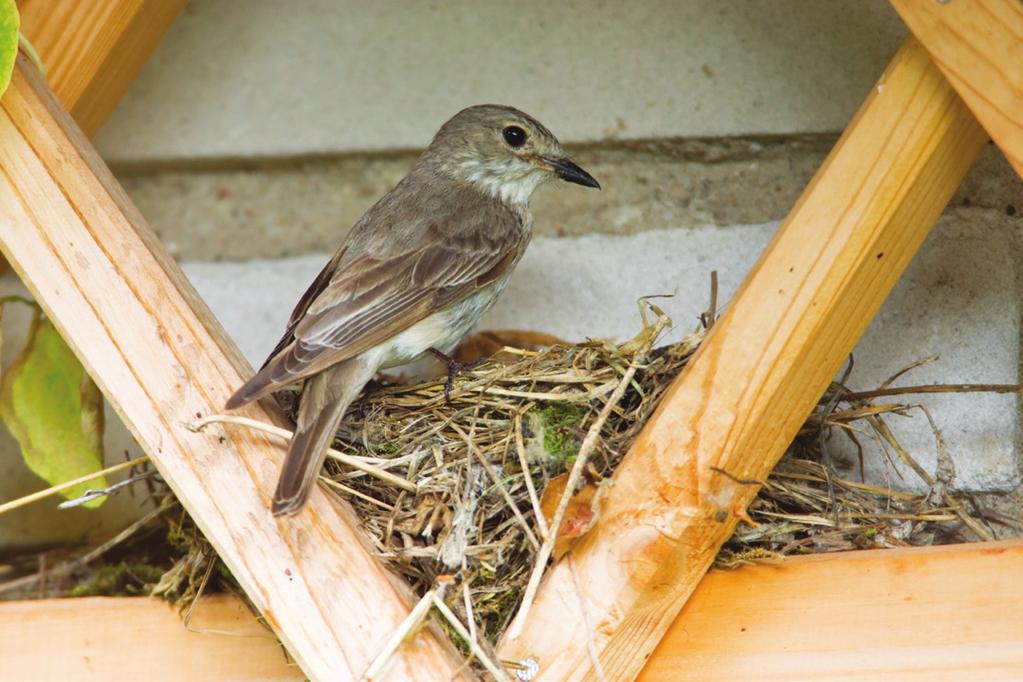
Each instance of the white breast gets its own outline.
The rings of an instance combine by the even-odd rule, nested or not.
[[[373,350],[381,354],[381,368],[388,368],[414,361],[431,347],[448,355],[494,303],[509,279],[509,272],[470,296],[422,320]]]

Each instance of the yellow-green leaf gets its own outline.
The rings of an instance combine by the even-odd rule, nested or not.
[[[18,49],[20,20],[16,5],[14,0],[0,0],[0,96],[6,90],[11,78]]]
[[[53,486],[101,470],[103,459],[102,440],[104,421],[102,397],[98,389],[50,321],[38,315],[33,321],[26,346],[0,382],[0,415],[11,433],[19,443],[24,460],[31,470]],[[68,499],[80,496],[85,490],[106,487],[105,478],[97,477],[63,492]],[[89,502],[84,506],[95,507],[102,504],[103,497]]]

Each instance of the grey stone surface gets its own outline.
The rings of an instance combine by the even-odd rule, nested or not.
[[[670,336],[678,338],[695,327],[700,312],[707,307],[711,269],[719,271],[720,303],[725,303],[773,232],[775,224],[724,229],[711,228],[650,231],[626,237],[592,236],[534,240],[501,298],[480,324],[480,329],[531,329],[554,334],[569,340],[582,340],[588,337],[625,339],[641,330],[638,298],[654,294],[675,295],[656,301],[677,323]],[[329,257],[327,253],[287,259],[231,263],[185,262],[182,268],[253,365],[259,365],[278,340],[295,302]]]
[[[575,238],[535,240],[498,304],[482,322],[482,328],[531,329],[552,333],[573,341],[593,337],[627,338],[639,330],[638,297],[654,294],[676,294],[658,302],[675,321],[674,339],[692,328],[707,304],[710,270],[719,271],[721,304],[726,303],[775,229],[776,223],[758,226],[714,227],[645,232],[627,236],[592,235]],[[996,211],[970,209],[943,218],[855,351],[856,365],[849,385],[855,389],[870,389],[913,362],[936,354],[940,359],[900,379],[900,383],[1015,383],[1019,376],[1019,295],[1017,283],[1017,236],[1012,222]],[[323,255],[246,264],[189,262],[184,268],[247,356],[257,365],[276,341],[296,299],[327,258]],[[928,407],[944,435],[957,469],[956,486],[971,490],[1008,490],[1019,482],[1016,397],[1009,395],[968,394],[925,396],[912,400]],[[902,444],[928,471],[935,471],[936,445],[928,422],[919,412],[915,418],[889,418]],[[863,437],[869,480],[917,490],[921,483],[901,465],[890,468],[872,440]],[[844,440],[837,436],[831,442],[839,461],[853,462]]]
[[[1020,287],[1018,229],[996,212],[957,211],[939,224],[865,334],[854,354],[854,368],[849,385],[854,390],[874,389],[896,372],[922,359],[932,357],[936,360],[913,370],[894,382],[894,386],[948,383],[1019,383]],[[1020,484],[1018,437],[1019,396],[1012,394],[965,393],[910,396],[881,400],[923,405],[933,416],[955,466],[954,486],[973,491],[1009,491]],[[938,450],[935,434],[921,410],[911,410],[912,418],[893,416],[885,418],[901,445],[930,473],[936,471]],[[902,488],[923,489],[922,481],[892,453],[886,457],[879,441],[869,435],[865,426],[857,435],[865,450],[864,461],[868,479]],[[831,441],[835,452],[845,458],[851,476],[855,469],[856,451],[850,440],[837,435]]]
[[[421,3],[410,0],[376,3],[330,0],[193,0],[175,23],[98,138],[98,146],[107,160],[145,162],[157,160],[317,154],[369,150],[421,148],[441,123],[463,106],[492,101],[515,105],[539,117],[567,142],[837,131],[843,128],[906,34],[903,25],[885,0],[835,0],[809,3],[798,0],[658,0],[628,3],[567,1]]]
[[[645,230],[714,225],[754,224],[779,219],[787,213],[835,141],[834,135],[782,140],[727,139],[710,141],[678,140],[574,150],[575,157],[603,184],[600,193],[556,182],[537,191],[532,202],[538,236],[575,236],[594,233],[629,234]],[[191,169],[164,169],[145,172],[121,169],[117,176],[172,253],[184,260],[277,258],[333,249],[365,210],[399,181],[414,162],[415,154],[380,154]],[[1023,227],[1023,186],[996,147],[989,145],[951,204],[994,208],[1015,215],[1017,224]]]

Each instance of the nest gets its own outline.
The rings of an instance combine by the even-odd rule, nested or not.
[[[414,385],[377,388],[347,412],[334,448],[353,456],[373,454],[372,464],[396,474],[414,486],[390,483],[328,460],[327,475],[332,486],[355,507],[379,557],[407,579],[417,593],[426,593],[440,575],[457,574],[463,587],[450,595],[450,606],[473,623],[481,636],[493,641],[504,628],[518,602],[542,541],[535,512],[551,480],[561,480],[575,461],[585,435],[611,395],[653,331],[652,327],[622,346],[603,341],[551,346],[539,352],[507,349],[480,366],[461,373],[453,390],[446,396],[444,379]],[[585,478],[595,485],[611,474],[668,386],[694,351],[703,334],[691,335],[681,343],[650,352],[604,425],[588,459]],[[466,613],[466,591],[473,614]]]
[[[586,462],[582,498],[600,493],[601,482],[610,477],[669,386],[685,366],[706,333],[701,329],[677,343],[646,352],[660,328],[648,324],[637,337],[621,345],[599,340],[573,345],[557,344],[535,352],[507,348],[477,368],[462,373],[448,396],[443,378],[410,386],[377,387],[346,415],[334,447],[349,456],[372,456],[371,463],[401,477],[401,483],[383,481],[332,461],[327,464],[327,482],[356,508],[378,557],[403,576],[420,596],[435,586],[442,576],[454,575],[460,589],[448,591],[447,604],[484,639],[494,644],[518,607],[544,537],[536,516],[544,516],[547,524],[586,436],[632,363],[638,367],[602,425]],[[831,387],[749,509],[750,523],[741,525],[719,554],[717,566],[726,567],[793,554],[964,541],[964,527],[987,539],[992,535],[967,509],[969,503],[948,493],[939,479],[924,472],[900,446],[883,420],[884,413],[905,414],[910,405],[889,403],[878,406],[837,384]],[[827,439],[838,432],[856,437],[855,422],[862,422],[892,455],[910,463],[933,489],[929,495],[900,492],[835,477],[825,457]],[[567,536],[579,536],[600,519],[592,516],[581,529],[566,521],[560,528]]]
[[[334,448],[389,474],[387,481],[328,459],[325,482],[357,509],[377,556],[404,577],[420,596],[453,575],[458,588],[445,592],[445,601],[482,641],[496,642],[519,604],[542,543],[542,521],[565,486],[565,473],[583,453],[586,458],[583,492],[597,495],[703,337],[704,329],[687,336],[679,343],[649,350],[663,324],[646,326],[637,337],[621,345],[597,340],[574,345],[556,344],[537,351],[506,349],[477,367],[462,372],[449,396],[443,378],[409,386],[375,386],[347,413]],[[851,393],[840,382],[832,385],[768,481],[739,481],[763,486],[749,510],[749,523],[741,524],[720,552],[717,565],[727,567],[794,554],[992,538],[992,534],[969,499],[948,492],[946,474],[925,472],[900,446],[885,423],[887,413],[907,414],[911,404],[874,404],[871,398],[892,392]],[[47,573],[30,575],[0,585],[0,596],[79,594],[158,593],[185,604],[204,589],[233,589],[233,579],[169,492],[152,491],[158,502],[153,512],[100,549],[50,565]],[[898,492],[836,477],[827,458],[828,437],[869,433],[917,472],[931,489],[927,495]],[[588,526],[577,518],[561,527],[568,536],[585,534]],[[582,452],[584,437],[599,420],[599,429]]]

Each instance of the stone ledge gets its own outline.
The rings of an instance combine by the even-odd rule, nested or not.
[[[595,233],[628,234],[646,230],[716,225],[742,225],[768,222],[785,216],[835,142],[834,135],[792,139],[673,140],[631,145],[607,145],[573,151],[578,161],[603,183],[602,192],[557,184],[539,189],[533,201],[536,235],[566,237]],[[120,168],[118,178],[174,255],[186,260],[242,260],[286,257],[333,249],[367,208],[398,182],[413,164],[415,153],[264,162],[258,165],[145,170]],[[951,204],[994,208],[1016,215],[1017,224],[1023,225],[1023,186],[996,147],[990,145],[968,176]]]

